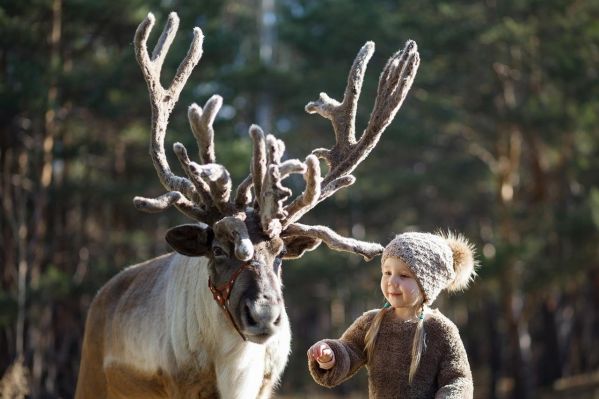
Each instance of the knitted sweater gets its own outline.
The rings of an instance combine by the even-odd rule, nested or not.
[[[369,377],[369,398],[473,398],[473,382],[467,355],[456,326],[437,310],[428,313],[424,321],[424,329],[426,336],[426,348],[422,354],[420,363],[411,386],[408,382],[412,346],[416,323],[412,321],[401,321],[395,318],[392,312],[386,314],[381,324],[371,359],[369,361],[364,351],[366,334],[375,315],[380,310],[374,310],[365,313],[354,322],[338,340],[325,340],[335,354],[335,366],[328,370],[321,369],[315,360],[309,359],[309,370],[314,380],[321,385],[328,387],[336,386],[354,375],[362,365],[366,365]]]

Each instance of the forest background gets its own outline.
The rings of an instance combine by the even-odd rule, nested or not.
[[[599,2],[591,0],[377,1],[347,0],[205,0],[193,2],[174,0],[98,1],[94,0],[2,0],[0,10],[0,376],[21,357],[31,398],[73,397],[86,310],[98,288],[123,267],[169,251],[163,237],[167,228],[187,221],[174,210],[155,215],[139,213],[131,204],[134,195],[154,196],[163,193],[148,155],[150,109],[146,87],[133,54],[132,38],[136,28],[150,10],[157,18],[154,41],[171,10],[181,17],[180,30],[164,66],[163,83],[172,76],[189,43],[194,25],[205,32],[204,54],[174,110],[167,136],[167,150],[176,140],[194,148],[185,110],[193,101],[202,104],[214,93],[222,94],[225,104],[215,124],[217,156],[238,183],[247,174],[251,148],[247,127],[254,122],[285,140],[289,157],[302,159],[314,148],[332,145],[334,136],[328,120],[305,114],[303,106],[323,91],[340,100],[352,60],[367,39],[378,46],[369,67],[358,111],[358,131],[366,125],[383,63],[410,38],[418,42],[422,65],[409,96],[379,145],[357,171],[357,183],[315,208],[304,221],[328,225],[344,234],[385,244],[397,233],[409,230],[451,229],[462,232],[476,244],[482,266],[474,286],[462,294],[440,297],[435,304],[459,326],[474,373],[476,398],[590,398],[599,388]],[[305,352],[319,338],[337,336],[362,312],[381,305],[378,258],[368,264],[355,255],[338,254],[323,247],[284,266],[285,297],[293,334],[292,354],[277,397],[366,396],[365,372],[333,391],[318,387],[307,373]]]

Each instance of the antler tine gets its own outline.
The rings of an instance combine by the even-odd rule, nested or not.
[[[329,170],[322,183],[323,188],[318,202],[322,201],[343,187],[353,184],[354,179],[349,175],[367,156],[377,143],[384,130],[396,114],[412,84],[419,64],[419,57],[416,42],[409,40],[403,50],[398,52],[389,60],[380,77],[377,95],[369,123],[359,140],[355,141],[355,121],[357,102],[360,93],[367,64],[374,51],[374,43],[368,42],[362,47],[355,60],[350,71],[343,102],[340,103],[321,92],[319,100],[306,104],[306,112],[311,113],[317,113],[326,118],[331,120],[335,131],[336,143],[331,149],[316,149],[312,153],[327,162]]]
[[[278,166],[282,153],[280,150],[279,143],[272,135],[267,135],[266,142],[267,168],[262,187],[261,195],[259,199],[261,223],[264,231],[270,237],[281,234],[282,226],[280,220],[285,216],[283,202],[292,194],[291,190],[281,185],[282,178]]]
[[[363,155],[361,159],[365,158],[378,141],[380,136],[396,115],[412,85],[420,62],[419,54],[417,50],[417,45],[413,40],[408,40],[403,50],[399,51],[392,56],[387,63],[380,77],[374,106],[366,129],[359,142],[364,142],[363,146],[368,148],[367,152]]]
[[[322,177],[321,179],[320,163],[315,155],[308,155],[305,162],[306,169],[305,167],[304,179],[306,183],[306,187],[303,193],[285,208],[287,216],[283,224],[283,229],[293,222],[300,219],[303,215],[311,209],[318,203],[318,199],[320,195]]]
[[[259,209],[263,182],[266,174],[266,146],[264,133],[258,125],[252,125],[249,130],[249,133],[253,142],[253,153],[251,169],[255,198],[255,206]]]
[[[341,103],[331,98],[325,93],[320,93],[319,100],[309,103],[305,106],[305,110],[309,113],[317,113],[328,119],[332,122],[336,138],[336,147],[340,149],[345,149],[355,143],[355,120],[357,107],[357,103],[362,87],[367,64],[374,52],[374,43],[369,40],[360,50],[351,68],[348,78],[343,100]],[[330,167],[332,160],[330,158],[334,150],[318,149],[314,152],[321,158],[325,159]]]
[[[250,173],[239,185],[236,190],[235,200],[234,202],[236,209],[241,211],[245,209],[251,202],[252,198],[251,189],[253,185],[252,175]]]
[[[267,165],[276,164],[280,164],[281,159],[285,150],[285,145],[283,141],[275,138],[273,135],[269,134],[266,137]]]
[[[288,216],[283,204],[292,193],[291,189],[282,186],[281,181],[291,173],[303,173],[306,167],[296,160],[287,161],[282,164],[280,162],[284,152],[285,147],[284,142],[269,134],[266,138],[266,147],[267,171],[263,181],[261,194],[259,198],[260,214],[261,222],[264,232],[271,237],[280,234],[283,227],[281,222]]]
[[[160,70],[176,34],[179,24],[179,18],[175,12],[171,12],[168,17],[167,22],[159,39],[152,53],[152,57],[151,59],[157,69]],[[152,25],[154,22],[152,19]],[[146,39],[147,42],[147,36]]]
[[[380,244],[361,241],[341,236],[326,226],[310,226],[298,223],[291,223],[284,231],[281,235],[285,237],[294,236],[300,236],[309,237],[321,240],[330,248],[334,250],[357,253],[363,256],[365,260],[369,261],[376,256],[382,254],[384,248]]]
[[[266,169],[267,163],[266,158],[270,159],[275,158],[280,161],[284,148],[283,141],[274,141],[276,148],[271,145],[270,155],[266,155],[266,148],[265,139],[262,131],[259,127],[254,125],[249,132],[254,140],[254,153],[251,166],[253,172],[244,179],[239,185],[237,189],[234,203],[237,210],[243,210],[252,201],[251,189],[253,186],[257,194],[256,204],[259,209],[259,203],[261,198],[260,194],[264,183],[265,173],[260,179],[261,171]],[[305,173],[306,168],[304,164],[298,160],[293,159],[284,161],[278,165],[280,180],[281,180],[294,173]],[[261,188],[256,190],[256,185]]]
[[[202,31],[198,28],[194,28],[194,36],[187,54],[180,64],[170,86],[166,89],[160,84],[160,74],[163,63],[178,28],[179,19],[174,11],[169,16],[164,29],[155,47],[151,59],[148,53],[147,44],[150,32],[155,22],[153,14],[149,13],[136,30],[134,41],[136,58],[141,68],[145,80],[147,84],[152,108],[150,154],[159,178],[164,187],[171,192],[166,197],[162,196],[156,199],[149,199],[138,197],[133,201],[139,209],[155,212],[173,205],[188,215],[192,214],[196,218],[205,215],[203,211],[190,211],[190,209],[202,210],[192,203],[198,201],[198,193],[194,185],[189,179],[177,176],[170,170],[164,148],[164,140],[170,114],[189,76],[201,57],[203,37]],[[185,199],[180,198],[177,193],[181,194]]]
[[[215,162],[214,143],[214,130],[212,126],[216,116],[222,105],[222,97],[218,95],[213,95],[206,103],[203,110],[195,103],[190,106],[188,112],[188,118],[194,135],[198,144],[199,150],[199,155],[201,163],[206,164]]]
[[[296,159],[291,159],[283,162],[278,166],[282,180],[292,174],[305,174],[307,166],[302,162]]]
[[[165,210],[172,206],[176,206],[182,212],[189,217],[196,220],[205,220],[208,215],[204,210],[193,203],[186,198],[178,191],[170,191],[156,198],[148,198],[136,196],[133,201],[135,207],[139,210],[151,213],[157,213]]]
[[[186,148],[182,143],[177,142],[173,144],[173,149],[184,171],[194,185],[200,198],[202,203],[208,208],[214,204],[210,193],[210,186],[196,174],[192,168],[193,163],[188,156]]]
[[[230,202],[229,204],[232,184],[230,174],[224,166],[219,164],[213,163],[201,165],[189,160],[185,147],[180,143],[174,143],[174,150],[184,170],[194,184],[203,203],[209,208],[214,205],[221,214],[231,213],[232,209]]]
[[[232,187],[232,183],[230,175],[226,168],[222,165],[214,163],[213,164],[199,165],[196,163],[192,162],[190,166],[191,173],[199,177],[207,182],[210,188],[210,194],[218,210],[223,214],[227,214],[233,212],[230,202],[230,196]]]
[[[260,201],[260,216],[262,228],[266,234],[270,237],[281,234],[282,226],[280,221],[285,215],[282,203],[291,195],[291,190],[281,185],[281,179],[280,172],[276,165],[269,165],[266,174]]]

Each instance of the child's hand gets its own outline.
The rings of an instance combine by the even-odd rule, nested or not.
[[[329,369],[333,367],[335,363],[334,353],[328,344],[323,341],[319,341],[311,347],[308,351],[308,358],[315,360],[319,363],[320,368],[325,369]]]

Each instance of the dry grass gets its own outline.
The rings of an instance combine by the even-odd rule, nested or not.
[[[22,358],[18,358],[6,371],[0,380],[0,398],[5,399],[24,399],[29,393],[29,371],[25,365]]]

